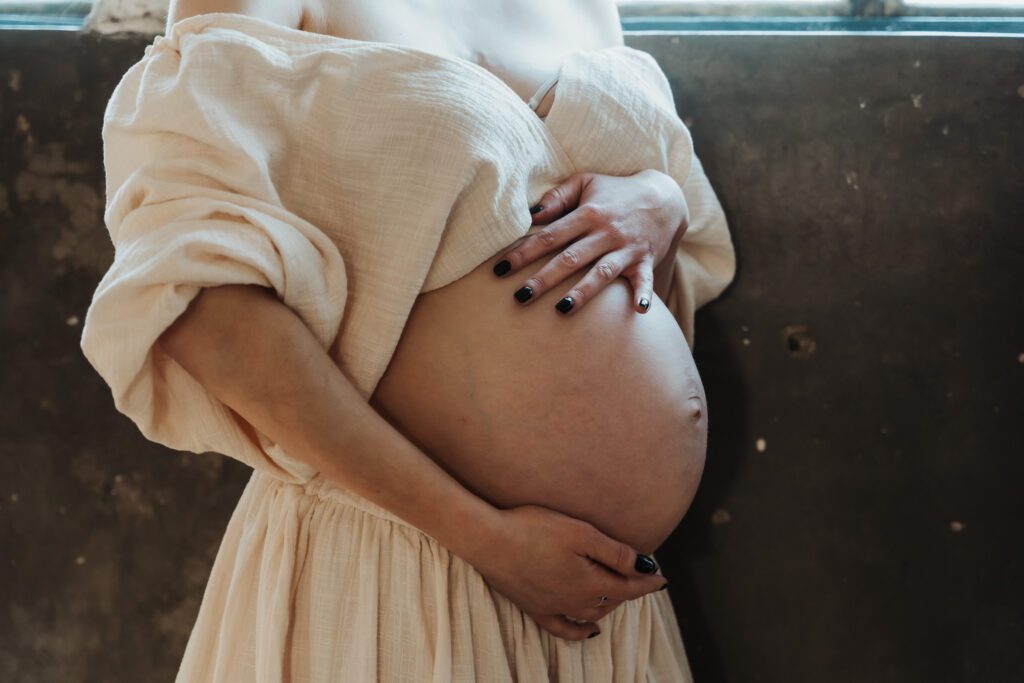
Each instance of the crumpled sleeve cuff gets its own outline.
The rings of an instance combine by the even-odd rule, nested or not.
[[[160,348],[157,340],[203,288],[228,284],[249,284],[273,288],[279,299],[302,319],[326,351],[330,348],[339,329],[347,296],[346,269],[336,244],[318,228],[280,207],[235,194],[163,163],[135,172],[109,207],[106,218],[116,245],[114,262],[97,287],[85,319],[81,341],[82,352],[110,387],[116,408],[133,420],[147,439],[177,450],[221,453],[279,477],[302,483],[316,475],[314,468],[290,456],[213,395]]]
[[[697,155],[693,155],[691,167],[682,186],[690,214],[690,222],[687,230],[677,247],[671,283],[665,303],[679,324],[691,348],[694,344],[694,320],[696,310],[719,296],[733,280],[736,270],[735,252],[723,209]]]
[[[626,62],[635,73],[637,82],[636,99],[627,109],[628,115],[616,117],[617,121],[630,120],[631,126],[618,125],[614,149],[620,162],[635,170],[653,168],[671,176],[682,189],[691,216],[688,229],[678,243],[672,277],[665,303],[680,326],[691,349],[694,343],[694,320],[696,310],[721,294],[733,279],[736,267],[734,248],[723,209],[696,153],[689,129],[678,115],[671,86],[665,73],[651,54],[630,48],[624,53],[631,59]],[[600,157],[603,146],[595,146],[593,154],[587,146],[580,150],[590,157],[609,163]]]

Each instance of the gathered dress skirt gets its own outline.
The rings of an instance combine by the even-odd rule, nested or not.
[[[481,683],[556,681],[564,683],[689,682],[692,678],[668,591],[657,591],[624,603],[600,620],[600,636],[571,642],[549,634],[500,593],[491,589],[476,569],[428,535],[378,505],[319,476],[297,485],[255,469],[233,513],[220,546],[176,681],[183,682],[310,683],[380,681],[386,682]]]

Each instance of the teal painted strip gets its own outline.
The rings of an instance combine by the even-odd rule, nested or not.
[[[640,16],[621,18],[623,31],[707,32],[723,33],[830,32],[915,33],[954,33],[1024,35],[1024,17],[895,17],[873,18],[837,17],[763,17],[689,16],[685,17]],[[71,16],[0,14],[0,29],[33,30],[80,30],[83,24],[83,17]]]
[[[6,29],[23,30],[80,30],[84,23],[84,18],[80,16],[72,16],[64,17],[48,15],[0,14],[0,30]]]
[[[1024,35],[1024,17],[895,17],[873,18],[837,17],[738,17],[716,16],[684,17],[641,16],[622,18],[623,31],[699,32],[703,31],[726,32],[732,31],[765,33],[810,31],[815,32],[947,33],[1017,34]]]

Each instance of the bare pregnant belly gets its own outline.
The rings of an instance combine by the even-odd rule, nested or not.
[[[417,298],[395,354],[369,402],[380,414],[470,490],[500,508],[536,503],[584,520],[642,552],[654,552],[678,524],[692,501],[705,461],[707,413],[703,388],[685,338],[674,318],[657,295],[645,315],[631,310],[632,288],[624,278],[617,278],[578,311],[564,317],[553,306],[589,270],[589,266],[523,306],[511,296],[520,283],[554,256],[549,255],[501,279],[491,273],[497,254],[461,279]]]

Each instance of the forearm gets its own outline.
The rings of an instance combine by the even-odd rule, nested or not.
[[[384,419],[365,400],[318,343],[304,323],[267,288],[233,285],[205,289],[160,339],[161,346],[205,388],[294,457],[313,465],[323,476],[393,512],[472,563],[475,551],[493,530],[499,511],[466,489]]]

